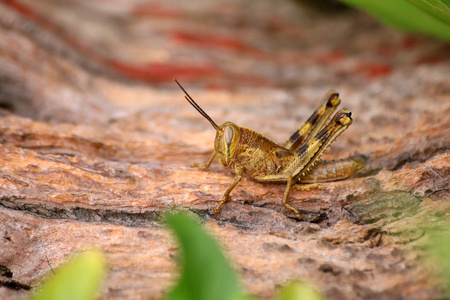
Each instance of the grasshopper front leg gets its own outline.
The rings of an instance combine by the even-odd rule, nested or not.
[[[201,169],[205,169],[209,167],[211,164],[213,160],[216,155],[216,152],[214,151],[207,162],[205,163],[207,164],[195,163],[191,166],[194,167],[196,167]]]
[[[233,182],[228,188],[225,192],[219,205],[213,210],[214,214],[215,214],[219,213],[221,208],[229,199],[229,195],[242,178],[244,171],[243,167],[239,166],[235,168],[236,175],[235,178]],[[216,154],[215,150],[210,157],[206,164],[194,163],[191,167],[196,167],[201,169],[205,169],[209,167],[211,164]]]
[[[214,214],[216,214],[220,212],[220,209],[223,205],[225,203],[229,200],[229,195],[242,178],[242,176],[244,172],[244,168],[240,166],[239,166],[235,168],[236,175],[234,181],[228,188],[224,194],[221,201],[218,206],[213,210]]]

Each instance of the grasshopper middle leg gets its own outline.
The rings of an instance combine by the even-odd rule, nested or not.
[[[298,219],[301,220],[302,218],[302,217],[299,211],[288,203],[288,198],[290,191],[291,187],[296,183],[297,179],[295,178],[289,177],[287,180],[287,185],[284,193],[282,202],[284,207],[289,210],[295,213],[296,213]]]
[[[218,206],[213,210],[214,214],[215,214],[219,213],[220,209],[223,205],[225,203],[229,200],[229,195],[242,178],[243,172],[244,171],[243,168],[239,167],[235,168],[236,174],[234,181],[228,188],[224,194],[221,201]]]

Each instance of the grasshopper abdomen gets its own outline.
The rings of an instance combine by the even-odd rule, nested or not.
[[[312,170],[303,177],[299,178],[301,183],[317,183],[335,181],[344,179],[349,177],[355,174],[364,168],[366,166],[363,162],[353,159],[341,159],[337,160],[333,160],[319,161]]]

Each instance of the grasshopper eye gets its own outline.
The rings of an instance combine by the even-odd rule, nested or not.
[[[227,148],[230,148],[231,143],[233,140],[235,134],[234,133],[234,128],[233,130],[232,126],[229,125],[225,127],[224,132],[223,138],[227,146]]]
[[[221,130],[217,134],[217,140],[216,138],[217,143],[215,145],[217,152],[223,154],[225,158],[224,163],[228,166],[228,159],[233,158],[236,152],[236,146],[238,145],[240,136],[240,129],[235,123],[227,122],[221,126]]]

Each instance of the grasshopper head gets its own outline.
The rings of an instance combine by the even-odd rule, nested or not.
[[[240,135],[240,128],[235,123],[227,122],[219,126],[215,123],[212,119],[193,99],[185,90],[176,79],[175,81],[183,91],[185,94],[185,99],[206,119],[207,119],[216,130],[215,147],[215,151],[217,155],[219,162],[226,167],[230,167],[236,152],[236,148],[238,144]]]
[[[240,134],[240,128],[235,124],[230,122],[226,122],[219,127],[217,131],[214,144],[218,159],[221,164],[228,167],[231,163],[235,155],[236,151],[236,146],[238,145]]]

